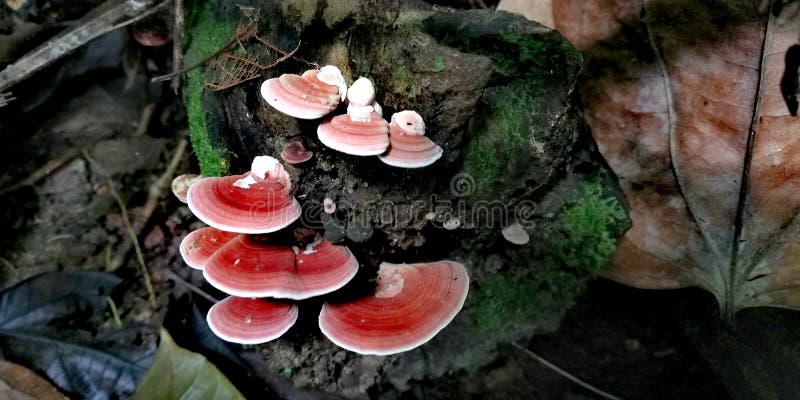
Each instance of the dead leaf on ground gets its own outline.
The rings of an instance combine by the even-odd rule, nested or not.
[[[29,399],[46,400],[59,400],[67,398],[48,382],[44,379],[32,371],[17,364],[5,361],[0,361],[0,398],[11,400],[25,400]]]
[[[630,203],[633,224],[615,254],[608,276],[630,286],[661,289],[697,286],[713,292],[727,318],[745,307],[772,306],[800,309],[800,146],[800,119],[796,115],[797,76],[800,27],[796,1],[784,7],[758,7],[757,2],[733,0],[712,1],[553,0],[555,25],[585,51],[588,59],[582,92],[588,122],[604,156],[613,168]]]

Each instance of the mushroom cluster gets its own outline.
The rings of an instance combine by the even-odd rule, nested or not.
[[[318,119],[334,111],[339,106],[339,100],[347,102],[346,113],[322,120],[317,130],[318,138],[325,146],[347,154],[359,156],[375,156],[388,165],[405,168],[419,168],[429,166],[443,156],[442,148],[425,136],[425,123],[418,113],[408,110],[393,114],[389,122],[384,120],[381,107],[376,100],[375,86],[368,78],[360,77],[348,88],[338,67],[328,65],[318,70],[307,70],[302,76],[287,74],[265,81],[261,87],[261,93],[267,103],[280,112],[299,119]]]
[[[190,210],[208,226],[189,233],[180,244],[180,254],[188,266],[201,270],[208,283],[231,296],[210,307],[207,317],[209,328],[223,340],[245,344],[263,343],[278,338],[292,327],[298,318],[297,301],[333,292],[345,286],[359,271],[359,263],[349,248],[318,238],[293,246],[281,244],[270,235],[294,223],[301,214],[300,205],[291,192],[291,179],[280,163],[269,155],[254,158],[250,171],[242,175],[196,178],[185,195]],[[371,296],[344,303],[324,303],[319,319],[320,330],[333,342],[346,349],[363,354],[391,354],[412,349],[426,342],[447,325],[461,309],[468,291],[469,279],[463,265],[449,260],[430,263],[399,265],[384,263],[380,266],[376,290]],[[319,78],[323,71],[299,77],[313,83],[311,77]]]

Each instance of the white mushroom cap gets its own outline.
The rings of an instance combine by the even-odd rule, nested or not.
[[[425,124],[423,119],[417,112],[409,110],[405,110],[392,115],[391,122],[395,123],[402,130],[404,134],[411,135],[425,135]]]
[[[515,222],[505,228],[501,232],[503,237],[508,241],[513,244],[520,245],[524,245],[528,243],[530,239],[530,236],[520,224]]]
[[[339,92],[342,102],[347,98],[347,92],[348,90],[346,82],[341,72],[338,67],[331,65],[326,66],[322,67],[317,75],[317,79],[327,84],[337,86],[339,87]]]
[[[349,88],[346,96],[352,106],[368,106],[375,102],[375,89],[373,83],[368,78],[360,77]]]

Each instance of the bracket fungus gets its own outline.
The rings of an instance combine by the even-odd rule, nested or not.
[[[203,178],[192,184],[187,193],[187,203],[190,209],[200,220],[213,227],[224,231],[249,234],[270,233],[284,228],[299,218],[301,211],[299,203],[290,193],[291,185],[289,176],[277,160],[268,156],[259,156],[254,159],[250,172],[243,175],[233,176]]]
[[[202,178],[202,176],[197,174],[184,174],[178,176],[174,178],[171,184],[171,189],[174,195],[177,199],[183,203],[187,203],[187,197],[188,191],[192,184],[198,180]]]
[[[290,247],[272,244],[267,237],[255,235],[238,235],[212,252],[198,268],[203,270],[204,277],[211,285],[224,292],[234,296],[247,297],[267,297],[300,300],[328,293],[339,289],[352,279],[358,270],[359,264],[347,247],[334,245],[324,240],[310,244],[295,251]],[[196,253],[208,254],[210,249],[202,249]],[[212,243],[211,248],[216,247],[218,243]],[[198,244],[209,244],[198,240]],[[190,260],[185,258],[188,265]]]
[[[509,242],[513,244],[520,245],[524,245],[530,242],[530,236],[521,224],[515,222],[502,229],[501,233],[504,238]]]
[[[301,140],[297,139],[294,139],[287,143],[284,147],[280,154],[281,159],[290,164],[299,164],[307,161],[312,158],[314,153],[306,149]]]
[[[220,248],[235,238],[239,234],[222,231],[211,227],[205,227],[191,232],[182,240],[179,247],[179,251],[186,264],[195,269],[202,269],[210,257]]]
[[[328,147],[347,154],[362,156],[378,155],[384,153],[389,145],[389,124],[383,119],[381,107],[375,102],[375,91],[372,82],[363,77],[356,80],[348,91],[348,99],[349,103],[346,114],[336,116],[322,122],[317,129],[318,136],[321,142]]]
[[[440,261],[431,263],[409,264],[393,264],[384,262],[380,266],[376,291],[372,296],[345,303],[324,303],[319,319],[320,330],[335,344],[348,350],[362,354],[387,355],[410,350],[427,342],[452,321],[463,305],[469,289],[469,278],[464,265],[451,261]]]
[[[281,336],[295,324],[298,316],[298,306],[291,303],[276,302],[264,299],[260,299],[233,297],[228,297],[211,307],[207,315],[208,326],[215,335],[226,341],[243,344],[258,344],[273,340]]]
[[[266,80],[261,87],[261,95],[270,106],[283,113],[299,119],[315,119],[323,117],[337,108],[338,104],[346,98],[347,86],[341,71],[335,66],[328,65],[318,70],[308,70],[301,76],[290,74],[284,74],[279,77]]]
[[[406,110],[392,115],[389,127],[389,134],[390,146],[387,152],[379,157],[381,161],[392,166],[406,168],[420,168],[430,165],[441,158],[444,150],[425,135],[425,124],[421,116],[414,111]]]

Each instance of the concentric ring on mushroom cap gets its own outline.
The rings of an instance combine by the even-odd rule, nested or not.
[[[337,67],[327,66],[320,70],[308,70],[301,76],[290,74],[284,74],[279,77],[266,80],[261,86],[261,95],[270,106],[283,113],[296,118],[305,119],[317,119],[332,112],[344,98],[347,87]],[[317,74],[322,74],[324,79],[330,83],[319,79]]]
[[[373,112],[368,120],[354,121],[348,114],[336,116],[321,123],[316,131],[321,142],[328,147],[347,154],[362,156],[378,155],[384,153],[389,145],[389,124],[378,114]]]
[[[439,159],[443,153],[442,148],[424,135],[425,125],[420,115],[412,111],[403,111],[393,115],[389,127],[390,146],[386,154],[380,155],[380,160],[389,165],[404,168],[420,168],[430,165]]]
[[[449,323],[461,309],[468,293],[469,277],[463,265],[452,261],[440,261],[431,263],[409,264],[398,264],[382,263],[379,270],[378,285],[374,295],[350,302],[337,304],[327,303],[323,305],[319,318],[320,329],[331,341],[341,347],[361,354],[388,355],[410,350],[427,342]]]
[[[195,269],[202,269],[207,260],[220,248],[238,235],[238,234],[219,230],[212,227],[204,227],[191,232],[182,240],[179,247],[179,251],[186,264]]]
[[[248,235],[242,235],[223,246],[208,259],[203,270],[204,277],[211,285],[222,291],[235,296],[246,297],[268,297],[300,300],[332,292],[342,287],[354,277],[358,269],[358,262],[347,247],[334,245],[325,241],[299,249],[297,254],[289,247],[272,245],[267,238]]]
[[[295,304],[271,301],[264,299],[258,299],[234,297],[228,297],[211,307],[207,315],[208,326],[215,335],[226,341],[243,344],[258,344],[273,340],[281,336],[293,326],[298,316],[298,308]]]
[[[300,217],[301,210],[299,203],[289,192],[291,186],[288,175],[273,157],[261,156],[254,159],[251,173],[235,176],[203,178],[192,184],[187,193],[187,204],[194,215],[207,224],[222,231],[249,234],[270,233],[286,227]]]

